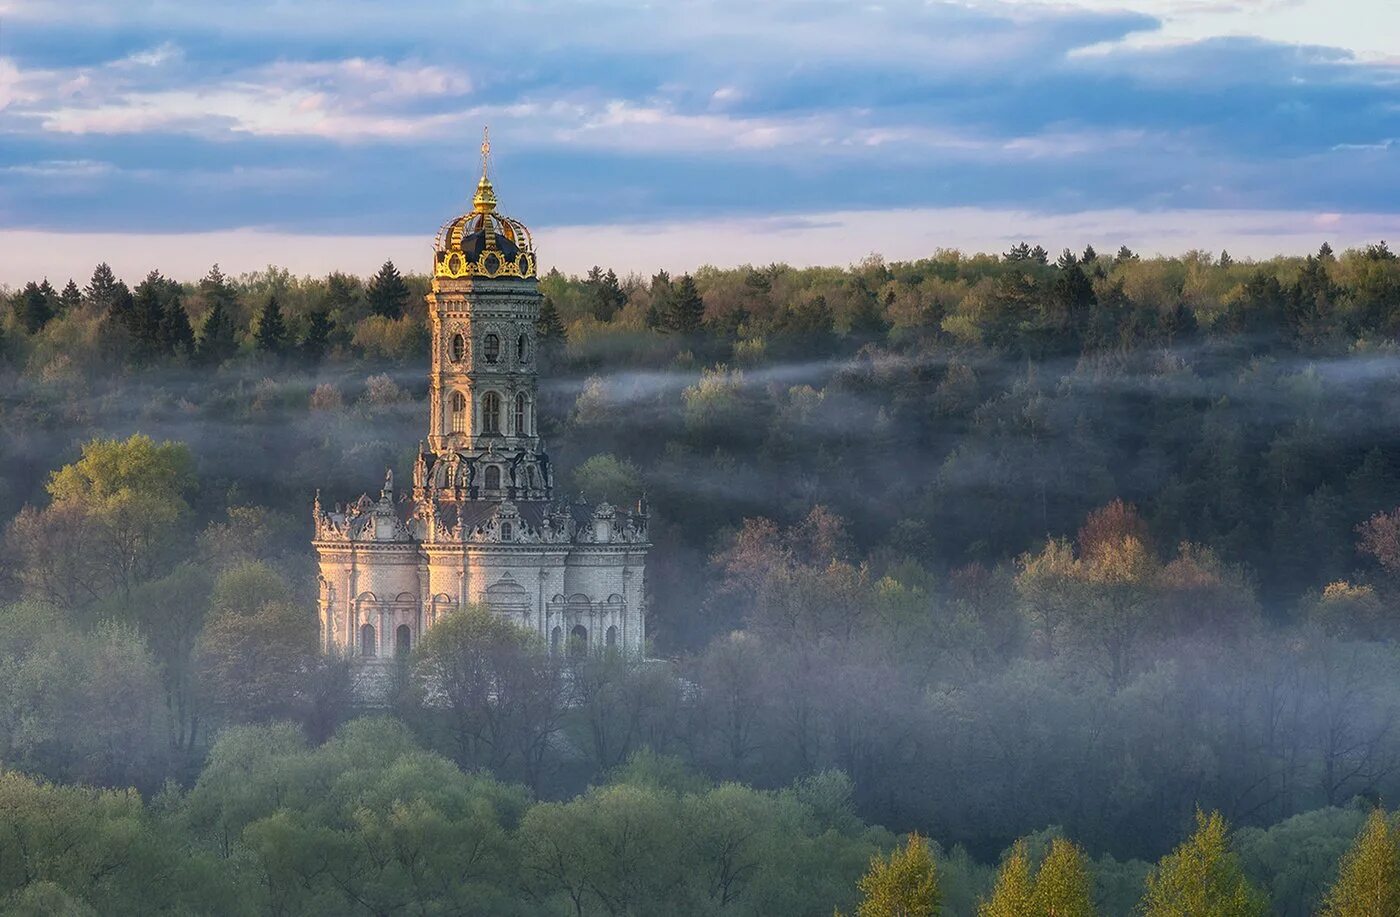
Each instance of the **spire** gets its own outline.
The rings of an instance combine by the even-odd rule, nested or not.
[[[490,153],[489,126],[483,128],[483,139],[481,144],[482,170],[481,175],[473,201],[473,210],[482,213],[489,213],[495,210],[497,202],[496,196],[488,175]]]

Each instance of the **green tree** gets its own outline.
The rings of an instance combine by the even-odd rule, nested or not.
[[[195,350],[196,360],[207,365],[217,366],[235,355],[238,349],[238,343],[232,315],[221,299],[213,298],[213,303],[204,320]]]
[[[193,356],[195,351],[195,337],[181,296],[177,288],[172,295],[168,295],[165,300],[160,333],[162,351],[168,354],[182,356]]]
[[[1328,892],[1322,911],[1322,917],[1383,917],[1400,914],[1400,830],[1381,808],[1372,811],[1351,849],[1343,857],[1336,880]]]
[[[254,342],[258,350],[267,355],[275,357],[283,355],[286,351],[288,342],[288,335],[281,309],[276,295],[271,295],[268,299],[259,316],[257,328],[254,334]]]
[[[585,281],[585,298],[589,312],[598,322],[609,322],[626,303],[627,298],[614,271],[610,269],[605,273],[596,264],[589,272]]]
[[[1094,887],[1086,856],[1078,846],[1066,839],[1052,838],[1050,847],[1036,874],[1032,913],[1036,917],[1093,917],[1095,910],[1093,902]]]
[[[71,277],[57,298],[57,314],[62,315],[69,315],[81,306],[83,298],[82,292]]]
[[[323,359],[329,347],[335,325],[326,309],[316,309],[311,312],[306,331],[300,343],[300,351],[310,363],[318,363]]]
[[[684,335],[693,335],[700,330],[704,318],[705,306],[691,274],[685,274],[677,281],[672,290],[667,303],[668,309],[665,315],[665,327],[672,332]]]
[[[632,462],[607,453],[602,453],[591,457],[576,469],[573,476],[575,491],[593,501],[604,501],[625,506],[635,503],[642,495],[643,485],[640,469]]]
[[[366,299],[371,313],[392,320],[401,318],[411,295],[407,284],[391,260],[385,262],[369,282],[366,292]]]
[[[50,321],[54,313],[52,300],[43,287],[48,285],[46,280],[43,285],[30,281],[15,298],[13,307],[17,323],[29,334],[35,334]]]
[[[553,300],[546,295],[542,301],[536,327],[541,347],[556,348],[564,344],[566,333],[563,324]]]
[[[872,859],[869,870],[857,884],[864,897],[856,910],[857,917],[931,917],[939,910],[940,896],[937,869],[927,841],[916,833],[909,835],[903,848],[896,848],[887,859],[878,855]]]
[[[88,308],[98,315],[114,315],[119,312],[123,300],[130,295],[125,284],[118,280],[108,264],[104,262],[96,266],[89,282],[82,292]]]
[[[132,307],[125,317],[125,324],[132,337],[134,355],[139,362],[150,362],[170,353],[164,334],[168,300],[178,295],[178,286],[164,278],[158,271],[152,270],[134,290]]]
[[[1035,891],[1027,845],[1024,840],[1018,840],[1003,861],[990,897],[978,905],[978,917],[1034,917],[1038,913],[1032,908]]]
[[[1142,907],[1144,917],[1262,917],[1269,912],[1266,897],[1250,883],[1244,874],[1237,855],[1230,849],[1227,823],[1217,811],[1207,814],[1198,810],[1196,814],[1196,829],[1192,836],[1163,858],[1148,876]]]

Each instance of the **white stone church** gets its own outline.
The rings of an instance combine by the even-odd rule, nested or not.
[[[379,661],[407,652],[436,621],[467,603],[482,603],[510,620],[538,632],[554,653],[606,645],[640,653],[645,639],[644,563],[649,546],[645,503],[632,510],[555,501],[553,471],[537,430],[536,323],[540,306],[535,250],[526,226],[497,212],[495,194],[484,166],[470,212],[447,222],[437,236],[428,314],[432,332],[428,436],[419,449],[410,492],[397,491],[390,471],[377,500],[366,495],[348,506],[325,512],[317,494],[313,545],[319,556],[318,613],[324,649]]]

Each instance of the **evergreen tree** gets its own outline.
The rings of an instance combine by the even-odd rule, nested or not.
[[[116,279],[109,265],[104,262],[96,266],[89,282],[85,288],[83,294],[88,307],[98,314],[109,315],[116,315],[124,298],[123,293],[129,293],[124,283]]]
[[[862,289],[856,300],[856,305],[850,316],[849,331],[852,336],[859,341],[881,340],[888,333],[890,326],[880,305],[878,298],[862,284]]]
[[[1080,259],[1083,264],[1092,265],[1097,261],[1098,255],[1092,244],[1087,244]]]
[[[556,348],[564,343],[566,336],[566,332],[555,305],[550,297],[545,296],[542,301],[536,325],[538,339],[541,345],[552,348]]]
[[[1061,838],[1053,838],[1047,854],[1036,874],[1031,913],[1036,917],[1094,917],[1093,882],[1088,867],[1087,857],[1077,845]]]
[[[327,278],[326,306],[332,316],[338,316],[342,323],[354,317],[359,294],[359,286],[357,280],[341,272],[332,272]]]
[[[1139,260],[1137,255],[1127,245],[1121,245],[1114,259],[1119,262]]]
[[[1026,242],[1023,241],[1014,245],[1004,254],[1003,258],[1007,261],[1020,262],[1029,260],[1031,256],[1031,246]]]
[[[284,319],[276,296],[271,294],[260,314],[254,338],[256,349],[271,356],[280,356],[285,352],[287,344],[287,332]]]
[[[1038,243],[1030,252],[1029,260],[1042,265],[1048,264],[1048,251],[1040,245]]]
[[[71,277],[57,298],[57,312],[61,315],[66,315],[77,309],[82,303],[82,292]]]
[[[615,272],[610,269],[605,273],[596,265],[590,270],[585,283],[585,298],[590,314],[599,322],[609,322],[626,302],[626,294],[621,288]]]
[[[1324,241],[1321,245],[1317,254],[1318,259],[1323,260],[1331,260],[1335,259],[1334,251],[1328,242]]]
[[[650,303],[645,318],[646,327],[651,330],[665,331],[667,323],[667,317],[672,308],[673,286],[669,273],[663,270],[653,276],[649,287]]]
[[[193,356],[195,349],[195,337],[178,287],[167,291],[163,309],[160,338],[163,352],[172,355]]]
[[[221,309],[231,326],[233,318],[237,311],[238,299],[236,290],[223,273],[216,262],[200,281],[197,288],[196,294],[207,317],[217,308]]]
[[[369,283],[366,293],[366,300],[372,314],[395,320],[401,318],[411,295],[408,286],[391,260],[385,262]]]
[[[1198,810],[1196,817],[1197,828],[1193,835],[1160,861],[1147,878],[1146,894],[1141,905],[1144,917],[1261,917],[1268,913],[1268,904],[1263,894],[1252,886],[1244,874],[1237,855],[1229,849],[1227,824],[1218,812],[1206,814]]]
[[[44,327],[53,316],[52,298],[46,293],[47,280],[43,285],[30,281],[14,299],[13,307],[17,322],[29,334],[35,334]]]
[[[685,273],[676,284],[670,299],[668,312],[665,317],[667,330],[684,335],[694,335],[700,330],[704,316],[704,304],[692,276]]]
[[[1389,917],[1400,914],[1400,832],[1382,809],[1372,811],[1354,844],[1341,860],[1337,879],[1328,892],[1321,917]]]
[[[216,298],[203,323],[196,349],[196,357],[199,362],[215,367],[230,358],[237,352],[238,346],[233,319],[222,300]]]
[[[307,360],[313,363],[319,363],[326,354],[335,325],[326,309],[317,309],[310,313],[308,325],[300,344],[300,349]]]
[[[1222,250],[1219,259],[1219,265],[1221,268],[1228,269],[1234,264],[1233,260],[1227,250]]]
[[[857,917],[931,917],[938,912],[941,899],[935,862],[926,840],[916,833],[909,836],[905,847],[893,850],[887,860],[879,855],[873,858],[868,872],[857,885],[864,896],[856,911]]]
[[[163,331],[166,311],[165,306],[168,290],[165,280],[158,271],[152,270],[135,289],[131,307],[125,316],[125,324],[132,337],[134,355],[139,362],[154,360],[167,351],[164,345]]]
[[[1034,893],[1027,845],[1024,840],[1018,840],[1013,846],[1001,866],[990,898],[978,903],[978,917],[1029,917],[1032,913],[1032,902]]]

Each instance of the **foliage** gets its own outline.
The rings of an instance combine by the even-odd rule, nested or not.
[[[1163,859],[1147,879],[1147,889],[1142,906],[1145,917],[1246,917],[1267,914],[1267,900],[1243,875],[1238,856],[1229,849],[1227,825],[1218,812],[1206,813],[1197,811],[1195,833]]]

